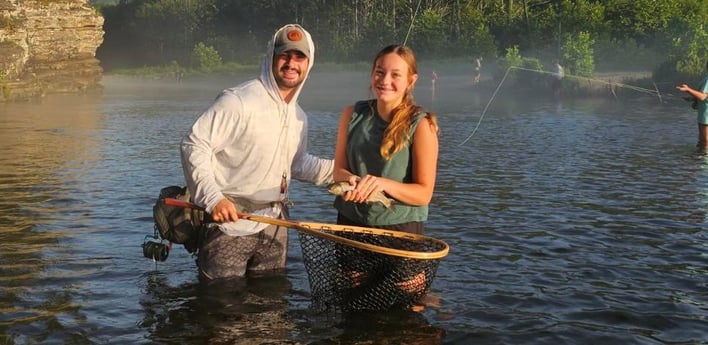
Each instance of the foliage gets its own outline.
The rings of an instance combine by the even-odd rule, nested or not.
[[[494,36],[482,11],[477,7],[470,4],[461,9],[459,16],[460,20],[453,27],[453,31],[457,34],[451,37],[451,41],[452,45],[449,50],[452,54],[464,56],[482,56],[497,57],[497,49]]]
[[[369,61],[381,47],[394,43],[407,43],[422,57],[438,59],[463,58],[470,59],[478,55],[494,59],[506,47],[517,47],[518,51],[543,61],[562,58],[571,73],[593,74],[595,59],[609,63],[609,56],[621,61],[633,61],[638,69],[649,69],[664,61],[673,61],[681,69],[695,74],[697,61],[708,52],[702,24],[708,22],[704,0],[663,1],[647,0],[460,0],[450,1],[372,0],[348,1],[314,0],[310,1],[262,0],[121,0],[117,1],[103,1],[100,10],[104,16],[104,43],[97,53],[105,69],[120,67],[167,64],[174,60],[183,66],[190,66],[194,47],[200,42],[216,50],[224,61],[252,64],[261,59],[267,42],[272,39],[274,29],[288,23],[298,23],[307,28],[315,40],[320,61],[352,62]],[[601,42],[598,51],[593,50],[594,41]]]
[[[193,63],[201,70],[207,72],[212,72],[219,68],[222,64],[222,60],[217,50],[211,46],[208,46],[201,42],[199,42],[194,46],[192,55],[193,59]]]
[[[608,19],[608,27],[613,37],[624,37],[632,39],[641,44],[649,44],[656,39],[656,35],[664,31],[668,26],[672,18],[677,13],[679,1],[633,0],[607,0],[604,6],[606,10],[605,12]]]
[[[562,58],[562,46],[567,44],[567,40],[572,39],[580,32],[585,32],[594,37],[600,37],[608,35],[610,31],[607,22],[612,19],[607,16],[606,9],[600,2],[588,0],[561,0],[559,5],[560,9],[558,13],[559,17],[559,22],[558,26],[555,30],[551,29],[558,46],[559,53]]]
[[[523,59],[519,51],[519,47],[515,45],[506,49],[506,53],[503,57],[499,59],[498,64],[501,69],[505,71],[511,67],[521,67]]]
[[[506,49],[505,55],[497,60],[497,69],[494,73],[494,79],[499,80],[505,78],[505,84],[528,88],[536,88],[545,83],[544,76],[536,72],[543,71],[543,66],[539,58],[527,57],[522,56],[517,45]]]
[[[507,48],[504,56],[497,59],[496,64],[496,69],[493,73],[494,79],[500,80],[506,76],[510,72],[512,67],[521,67],[522,65],[523,59],[519,50],[519,47],[517,45]]]
[[[706,60],[708,55],[708,32],[704,26],[705,20],[708,20],[708,18],[695,18],[700,16],[695,16],[684,21],[679,25],[685,28],[682,33],[678,34],[674,40],[674,44],[676,60],[676,71],[691,75],[697,75],[703,73],[705,69]]]
[[[537,89],[540,87],[545,87],[547,83],[547,75],[534,72],[537,71],[544,71],[543,66],[540,60],[536,58],[524,57],[522,60],[521,67],[524,69],[520,71],[519,81],[526,87],[531,88]]]
[[[665,41],[670,42],[664,50],[669,53],[664,56],[664,61],[653,69],[653,79],[669,85],[676,85],[682,83],[699,83],[705,74],[706,66],[706,59],[708,59],[708,34],[704,25],[708,22],[708,9],[705,5],[703,0],[684,0],[677,3],[677,13],[685,13],[685,15],[673,16],[669,22],[663,36]]]
[[[594,44],[594,40],[590,36],[589,32],[580,32],[576,35],[567,34],[561,49],[562,53],[562,59],[561,64],[566,66],[567,73],[579,76],[590,77],[594,74],[594,58],[592,45]]]
[[[434,10],[432,9],[427,9],[420,15],[419,19],[416,23],[416,28],[415,35],[411,38],[411,42],[418,48],[416,52],[422,56],[439,57],[445,53],[448,40],[445,31],[446,24],[444,20],[444,8]]]
[[[633,37],[621,40],[617,39],[598,39],[593,46],[596,70],[615,71],[646,71],[648,66],[655,66],[661,63],[666,57],[660,56],[654,51],[645,45],[637,42]]]
[[[216,14],[215,0],[158,0],[130,1],[125,0],[114,6],[107,5],[100,8],[105,19],[104,26],[105,33],[104,44],[99,49],[97,54],[101,60],[119,60],[118,64],[139,65],[147,64],[160,65],[175,60],[183,64],[188,64],[192,48]]]

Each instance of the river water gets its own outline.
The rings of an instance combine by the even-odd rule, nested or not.
[[[427,235],[447,241],[452,250],[442,261],[430,295],[439,301],[421,313],[403,312],[345,316],[311,311],[307,276],[301,258],[297,233],[293,231],[285,276],[257,277],[216,285],[199,283],[193,257],[176,245],[165,262],[154,262],[142,256],[141,244],[153,231],[152,206],[161,187],[183,184],[178,152],[181,135],[221,89],[242,80],[180,83],[106,77],[101,95],[54,95],[39,101],[0,105],[0,321],[0,344],[629,344],[708,344],[708,157],[695,151],[695,114],[687,105],[669,97],[667,104],[643,95],[627,99],[550,100],[542,97],[527,99],[513,89],[503,87],[495,97],[476,91],[459,76],[440,76],[435,96],[423,79],[417,91],[419,101],[438,112],[441,131],[441,158]],[[331,158],[339,111],[346,104],[366,96],[366,74],[314,74],[303,93],[301,104],[310,114],[310,146],[313,153]],[[332,198],[322,189],[294,182],[292,219],[333,223]]]

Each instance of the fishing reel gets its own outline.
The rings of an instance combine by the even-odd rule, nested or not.
[[[151,259],[155,261],[165,261],[167,258],[171,249],[171,245],[159,241],[157,236],[146,235],[142,244],[143,252],[144,257]]]

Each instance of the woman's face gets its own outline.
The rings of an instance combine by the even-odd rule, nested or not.
[[[379,58],[375,65],[371,79],[371,88],[378,101],[396,105],[402,101],[403,97],[410,87],[412,87],[418,75],[413,75],[409,74],[409,67],[405,60],[395,53],[389,53]]]

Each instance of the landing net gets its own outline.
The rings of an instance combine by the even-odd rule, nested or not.
[[[395,231],[361,227],[314,223],[300,223],[307,231],[298,231],[306,270],[309,277],[313,307],[321,309],[331,309],[345,311],[379,311],[411,308],[430,290],[441,259],[447,255],[449,248],[445,242],[430,237]]]

